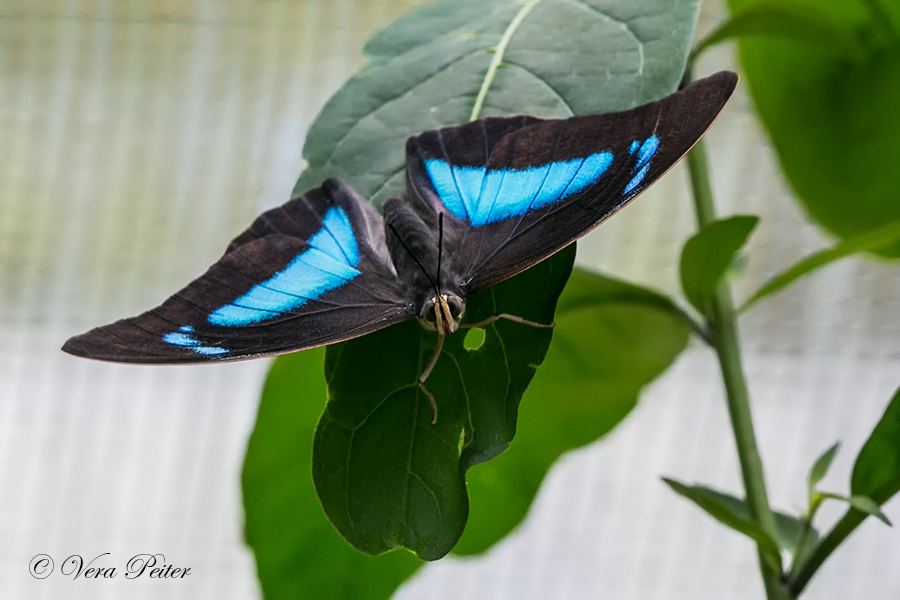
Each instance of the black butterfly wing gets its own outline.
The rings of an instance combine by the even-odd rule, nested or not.
[[[340,180],[328,180],[320,187],[259,216],[250,227],[230,244],[225,254],[207,272],[158,307],[138,316],[92,330],[69,340],[62,349],[74,355],[103,360],[134,363],[184,363],[239,359],[297,351],[359,336],[415,316],[406,288],[398,279],[385,244],[382,218],[369,202]]]
[[[448,129],[432,131],[410,139],[407,146],[408,192],[411,202],[427,220],[439,211],[445,214],[444,225],[455,253],[450,258],[463,279],[459,282],[467,295],[503,280],[548,257],[599,225],[671,168],[709,128],[733,92],[738,77],[733,73],[723,72],[697,82],[661,100],[628,111],[562,120],[541,120],[529,117],[491,118]]]

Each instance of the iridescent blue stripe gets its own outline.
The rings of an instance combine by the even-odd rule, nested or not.
[[[637,148],[638,140],[632,141],[631,150],[632,155],[637,150],[637,162],[634,168],[637,172],[628,184],[623,191],[623,195],[627,195],[639,186],[649,171],[650,161],[657,151],[659,144],[659,139],[656,135],[652,135],[641,144],[639,149]]]
[[[208,322],[221,326],[239,326],[251,324],[274,318],[284,313],[298,308],[332,290],[340,287],[362,273],[355,268],[360,259],[358,248],[349,219],[341,208],[333,207],[327,211],[323,219],[323,227],[307,241],[310,248],[294,258],[286,268],[250,289],[247,293],[209,314]]]
[[[184,347],[202,355],[216,355],[226,353],[230,351],[225,348],[214,346],[204,346],[201,342],[190,335],[193,331],[192,326],[182,326],[179,332],[168,333],[163,336],[163,340],[168,344]]]
[[[445,161],[438,159],[425,160],[425,166],[434,187],[445,207],[458,219],[469,220],[471,225],[476,227],[523,215],[530,211],[556,202],[581,191],[596,182],[610,166],[613,160],[612,152],[606,151],[590,155],[583,159],[553,162],[545,165],[518,170],[506,169],[486,172],[484,167],[451,166]]]

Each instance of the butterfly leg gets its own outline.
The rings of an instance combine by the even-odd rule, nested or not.
[[[551,323],[547,324],[530,321],[518,316],[505,313],[498,313],[485,319],[473,323],[461,324],[458,328],[464,329],[480,327],[494,322],[500,319],[507,319],[519,323],[534,327],[545,328],[550,328],[555,327],[555,322],[551,321]]]
[[[425,381],[427,380],[436,364],[441,352],[445,337],[443,333],[439,333],[437,342],[431,358],[427,366],[423,371],[418,380],[419,387],[428,398],[431,404],[433,411],[432,425],[437,424],[438,408],[435,400],[433,394],[429,391],[425,385]]]

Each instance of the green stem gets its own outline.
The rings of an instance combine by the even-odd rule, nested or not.
[[[826,536],[817,544],[807,560],[803,561],[798,573],[791,577],[788,590],[796,598],[805,588],[812,577],[826,560],[834,551],[868,516],[864,513],[851,508]]]
[[[714,343],[712,336],[705,323],[694,318],[688,311],[676,306],[675,310],[696,335],[708,345],[712,347]]]
[[[794,549],[791,567],[791,572],[789,579],[794,576],[795,569],[799,571],[802,558],[805,552],[806,548],[812,528],[812,518],[810,517],[803,522],[803,528]]]
[[[795,578],[801,567],[806,553],[806,546],[813,528],[812,524],[823,499],[818,493],[812,490],[807,515],[803,522],[803,528],[794,549],[790,573],[789,577],[789,581]]]
[[[488,91],[495,77],[497,71],[502,62],[507,47],[515,32],[527,16],[541,0],[529,0],[519,11],[515,16],[505,31],[495,51],[472,110],[469,121],[474,121],[479,118]]]
[[[741,361],[736,323],[736,314],[728,282],[724,278],[719,284],[711,304],[709,326],[720,365],[726,391],[727,404],[740,462],[748,509],[752,517],[773,540],[778,540],[774,516],[769,505],[765,484],[763,468],[754,432],[748,392]],[[701,140],[686,156],[692,185],[696,213],[699,226],[703,227],[716,220],[716,215],[705,148]],[[760,566],[769,600],[781,600],[789,597],[781,579],[782,574],[772,569],[765,560],[760,549]],[[686,73],[685,80],[689,81],[690,75]]]

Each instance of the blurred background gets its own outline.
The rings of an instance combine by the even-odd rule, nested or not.
[[[243,543],[239,474],[268,362],[264,360],[207,367],[137,367],[94,363],[62,354],[58,349],[69,335],[155,306],[210,265],[259,211],[284,202],[304,164],[300,153],[307,128],[327,98],[363,63],[359,50],[369,34],[418,3],[411,0],[0,0],[0,596],[4,598],[260,598],[252,555]],[[753,545],[705,516],[659,482],[663,474],[739,493],[741,487],[716,364],[710,351],[696,343],[651,387],[633,414],[605,440],[567,456],[551,472],[524,526],[480,560],[445,559],[422,570],[397,595],[401,598],[481,598],[762,599]],[[805,475],[813,459],[839,438],[845,445],[823,487],[845,493],[853,457],[886,406],[900,375],[900,275],[895,263],[853,257],[810,277],[754,309],[740,322],[758,433],[774,506],[799,513],[805,506]],[[742,299],[768,277],[829,242],[792,200],[745,90],[741,89],[708,137],[720,213],[756,213],[764,218],[748,249],[749,265],[734,289]],[[676,294],[679,247],[695,228],[685,172],[680,167],[579,245],[580,264]],[[870,519],[819,573],[806,598],[896,600],[900,585],[900,535]],[[191,577],[179,581],[31,579],[27,563],[42,552],[60,563],[72,553],[90,559],[107,551],[117,566],[133,554],[161,552],[170,564],[192,567]],[[737,65],[732,47],[705,54],[698,75]],[[708,31],[724,17],[720,1],[705,1],[699,31]],[[884,513],[900,522],[900,503],[895,497]],[[822,523],[839,514],[826,504]]]

